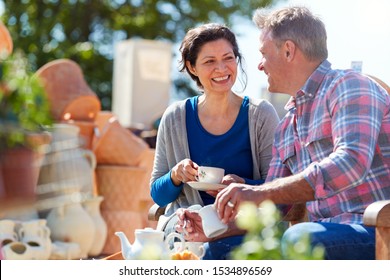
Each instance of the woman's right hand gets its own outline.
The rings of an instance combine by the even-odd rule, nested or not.
[[[197,174],[198,166],[196,163],[189,159],[184,159],[178,163],[172,168],[171,177],[173,183],[177,186],[183,183],[190,181],[196,181],[195,177]]]
[[[210,238],[206,237],[204,233],[202,224],[202,220],[197,210],[193,210],[181,208],[176,210],[176,214],[178,218],[178,222],[175,229],[178,233],[183,233],[184,238],[188,241],[201,242],[207,242],[211,240]]]

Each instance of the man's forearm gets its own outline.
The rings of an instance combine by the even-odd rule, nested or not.
[[[287,177],[274,180],[270,182],[264,184],[259,187],[261,192],[261,196],[260,200],[263,201],[267,199],[271,200],[277,204],[286,204],[303,203],[309,201],[311,201],[315,199],[313,190],[309,184],[304,178],[302,174],[298,174]]]

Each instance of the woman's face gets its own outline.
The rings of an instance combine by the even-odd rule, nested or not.
[[[204,44],[200,49],[194,67],[187,61],[187,66],[191,72],[198,77],[206,94],[214,92],[219,93],[223,93],[230,92],[236,80],[237,74],[237,61],[233,51],[232,45],[226,39],[221,39],[209,42]]]

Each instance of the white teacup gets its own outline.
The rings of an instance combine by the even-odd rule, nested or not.
[[[224,176],[225,170],[221,168],[204,166],[199,166],[198,169],[198,174],[196,178],[198,182],[208,183],[212,183],[216,184],[221,183],[222,180]]]
[[[203,208],[199,210],[199,215],[201,216],[202,220],[203,231],[207,237],[212,238],[220,235],[225,232],[228,228],[228,225],[223,223],[220,219],[214,205],[208,205],[203,207]]]
[[[182,248],[182,243],[180,242],[176,242],[174,243],[174,247],[176,252],[180,252],[184,250],[187,250],[193,253],[199,257],[200,258],[202,258],[204,256],[205,252],[205,250],[203,246],[204,243],[202,242],[191,242],[187,241],[184,246],[186,247]]]

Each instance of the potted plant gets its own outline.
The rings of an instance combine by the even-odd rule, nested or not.
[[[24,202],[28,199],[35,198],[35,190],[39,173],[39,167],[38,160],[43,158],[41,146],[50,142],[50,136],[48,129],[52,123],[52,118],[50,112],[48,99],[43,87],[37,76],[29,70],[27,60],[22,52],[16,52],[10,56],[4,52],[0,56],[0,181],[0,200],[2,205],[10,204],[20,201]]]

